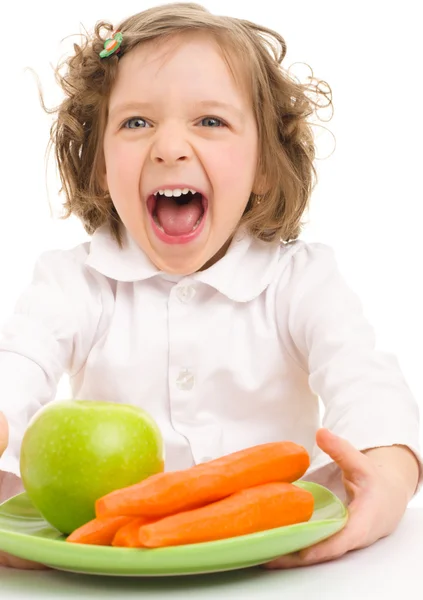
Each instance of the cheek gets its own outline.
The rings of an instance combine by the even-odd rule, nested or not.
[[[142,164],[144,160],[140,156],[135,144],[120,144],[116,142],[105,147],[105,156],[107,177],[110,188],[115,190],[126,189],[136,186],[138,188]]]
[[[222,147],[212,156],[213,166],[213,172],[218,176],[219,185],[225,186],[229,190],[239,189],[240,193],[249,192],[253,184],[256,169],[257,159],[257,143],[253,138],[234,145],[230,145]]]

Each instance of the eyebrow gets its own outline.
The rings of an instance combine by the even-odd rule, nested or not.
[[[231,104],[216,100],[204,100],[197,103],[198,105],[204,109],[215,109],[213,108],[227,110],[234,113],[239,119],[244,120],[244,112],[240,109]]]
[[[244,121],[244,112],[232,104],[216,100],[203,100],[193,104],[204,110],[221,109],[226,110],[233,113],[239,120]],[[112,117],[122,112],[133,111],[139,111],[142,113],[151,111],[154,107],[154,104],[150,103],[136,102],[127,102],[125,103],[117,104],[110,110],[109,116]]]

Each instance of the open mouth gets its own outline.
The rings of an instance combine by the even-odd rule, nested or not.
[[[160,190],[149,196],[147,202],[147,207],[150,214],[155,231],[163,241],[170,243],[179,243],[192,240],[199,233],[207,211],[207,199],[199,192],[193,189],[185,188],[183,189],[172,189]]]

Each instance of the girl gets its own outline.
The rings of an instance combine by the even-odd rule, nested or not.
[[[328,560],[387,536],[397,526],[419,480],[418,409],[394,357],[376,351],[373,330],[365,320],[360,302],[341,277],[332,250],[325,245],[300,242],[301,221],[312,191],[315,149],[308,117],[314,110],[308,89],[325,96],[328,92],[292,81],[280,66],[287,49],[281,35],[247,21],[215,16],[196,4],[174,4],[148,10],[124,20],[116,29],[102,22],[57,73],[65,95],[51,133],[65,196],[67,213],[77,215],[93,238],[71,250],[46,252],[38,259],[32,283],[21,296],[14,315],[6,322],[0,344],[0,376],[3,419],[0,423],[1,499],[23,490],[19,478],[19,446],[29,419],[39,408],[55,398],[57,383],[65,371],[70,377],[74,397],[134,403],[146,409],[156,419],[166,442],[166,469],[180,469],[259,443],[289,439],[305,446],[314,459],[306,477],[334,489],[349,502],[350,520],[342,532],[300,553],[275,560],[269,567],[289,567]],[[2,562],[14,566],[35,566],[8,556]],[[319,426],[319,397],[325,406],[322,430]]]

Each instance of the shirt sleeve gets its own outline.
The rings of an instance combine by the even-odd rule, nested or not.
[[[94,338],[101,312],[101,298],[95,278],[81,260],[76,258],[72,251],[51,251],[43,254],[36,261],[32,281],[19,298],[13,315],[5,321],[0,334],[0,411],[4,413],[9,426],[9,437],[8,446],[0,459],[0,470],[20,476],[19,462],[21,441],[29,421],[42,406],[55,399],[58,382],[64,373],[75,374],[83,366]]]
[[[420,486],[422,479],[422,465],[419,442],[419,408],[401,371],[396,357],[377,348],[374,330],[365,317],[361,303],[357,295],[348,285],[340,273],[333,250],[325,244],[303,244],[293,257],[290,283],[288,327],[296,357],[309,375],[309,386],[321,400],[324,406],[322,425],[336,434],[345,438],[360,450],[398,444],[409,446],[420,463]],[[316,448],[316,455],[309,472],[316,471],[331,462],[329,457]],[[337,478],[333,462],[326,471],[326,477]]]

